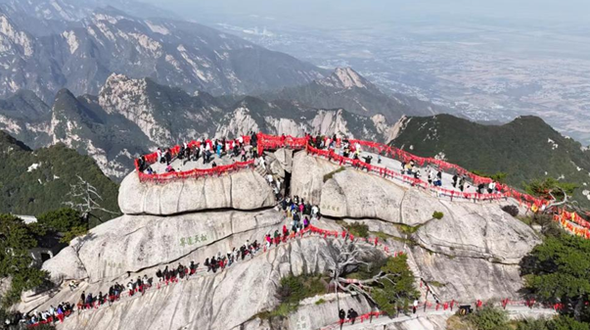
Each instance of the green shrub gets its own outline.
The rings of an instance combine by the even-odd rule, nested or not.
[[[519,321],[513,322],[516,327],[516,330],[590,330],[590,324],[576,321],[572,318],[565,316],[560,316],[553,319],[527,319]]]
[[[9,214],[0,214],[0,277],[11,277],[11,287],[2,298],[2,305],[6,307],[10,306],[20,300],[21,291],[30,290],[36,288],[47,283],[48,273],[30,266],[33,260],[28,250],[37,247],[37,242],[35,238],[35,234],[21,219]]]
[[[62,208],[60,209],[46,212],[42,214],[37,217],[38,223],[47,227],[48,228],[58,232],[64,233],[68,231],[74,227],[83,226],[84,223],[79,212],[75,210],[68,208]]]
[[[327,285],[321,275],[314,275],[302,274],[304,275],[296,276],[290,275],[281,279],[276,295],[280,302],[280,305],[272,311],[266,311],[258,314],[257,316],[262,319],[270,319],[274,317],[278,317],[282,318],[286,317],[291,313],[297,310],[301,300],[321,294],[327,293]]]
[[[325,303],[326,301],[322,298],[321,298],[315,302],[315,305],[320,305]]]
[[[566,303],[561,313],[564,315],[575,316],[577,321],[590,322],[590,307],[584,304],[590,299],[590,261],[588,257],[590,253],[590,241],[574,235],[564,234],[558,237],[547,237],[542,244],[537,246],[526,256],[520,261],[521,276],[524,276],[527,293],[534,297],[540,302],[554,303],[556,299]],[[576,310],[576,306],[581,306],[580,310]]]
[[[349,223],[348,223],[344,221],[338,221],[338,225],[339,224],[356,237],[368,238],[369,236],[369,227],[365,224],[359,222]]]
[[[379,270],[384,274],[396,274],[388,278],[392,281],[385,280],[381,281],[377,284],[373,285],[370,291],[371,296],[377,304],[381,310],[391,316],[396,314],[399,308],[407,309],[411,302],[419,297],[420,293],[416,289],[414,284],[415,278],[407,263],[407,255],[403,254],[396,257],[390,257],[386,259],[386,263]]]
[[[67,231],[64,235],[60,240],[61,243],[64,243],[69,244],[74,238],[86,235],[88,232],[88,230],[86,226],[77,226],[79,227],[74,227]]]
[[[504,330],[508,328],[508,324],[509,320],[507,313],[505,311],[498,308],[490,307],[486,307],[474,313],[467,316],[468,321],[474,325],[478,330]]]
[[[434,219],[438,219],[439,220],[443,218],[444,216],[443,212],[435,211],[432,216]]]
[[[407,235],[411,235],[417,231],[422,225],[412,226],[411,226],[404,224],[396,224],[395,226],[397,227],[400,232]]]
[[[518,321],[516,324],[516,330],[549,330],[547,320],[543,319],[523,319],[525,320]]]
[[[586,322],[579,322],[570,317],[565,316],[561,316],[549,322],[549,329],[552,330],[590,330],[590,323]]]

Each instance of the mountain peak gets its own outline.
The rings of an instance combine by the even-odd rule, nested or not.
[[[113,25],[117,24],[120,20],[132,20],[132,16],[129,15],[114,7],[111,6],[99,7],[94,10],[90,16],[91,23],[97,24],[107,22]]]
[[[350,89],[355,87],[358,88],[367,88],[372,85],[371,83],[351,68],[347,67],[343,68],[340,67],[335,69],[333,73],[327,77],[317,82],[325,86]]]

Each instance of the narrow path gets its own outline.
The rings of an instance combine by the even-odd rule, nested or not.
[[[416,314],[401,314],[397,317],[391,318],[384,315],[377,316],[377,312],[372,318],[367,315],[361,319],[361,316],[355,320],[355,324],[352,324],[349,319],[342,325],[342,329],[353,330],[357,329],[361,330],[371,327],[378,329],[382,326],[384,330],[388,325],[405,322],[421,318],[440,315],[449,317],[457,312],[457,306],[452,311],[449,309],[445,310],[440,307],[438,310],[431,308],[425,311],[421,308],[418,309]],[[532,309],[525,306],[507,306],[506,310],[509,315],[513,315],[519,317],[529,317],[533,318],[546,317],[552,317],[557,313],[552,309],[534,307]],[[337,322],[328,326],[317,329],[319,330],[333,330],[340,329],[340,323]]]

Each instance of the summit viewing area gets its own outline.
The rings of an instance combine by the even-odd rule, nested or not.
[[[304,150],[309,154],[321,157],[341,166],[347,166],[374,174],[401,184],[429,191],[441,198],[487,201],[513,198],[534,212],[552,206],[551,201],[539,199],[487,178],[472,173],[458,166],[439,159],[419,157],[405,151],[378,143],[360,140],[332,137],[309,136],[298,138],[287,136],[275,136],[254,133],[232,140],[208,140],[195,141],[144,156],[135,161],[136,172],[140,180],[161,183],[169,181],[217,175],[254,167],[260,167],[270,185],[275,184],[275,192],[278,200],[281,182],[270,174],[266,174],[266,160],[263,152],[284,148],[291,150]],[[574,212],[556,210],[553,219],[563,225],[565,229],[577,235],[590,239],[590,224]]]
[[[496,305],[514,319],[552,317],[568,306],[561,300],[538,302],[522,293],[519,261],[541,241],[537,232],[512,214],[547,213],[569,233],[588,238],[588,223],[573,212],[568,212],[553,201],[536,198],[442,160],[420,157],[386,145],[348,138],[274,136],[255,133],[232,140],[210,140],[192,141],[137,158],[134,170],[121,183],[118,199],[123,216],[95,227],[42,265],[57,286],[49,291],[24,297],[18,309],[25,312],[29,328],[52,322],[60,329],[78,329],[86,327],[101,330],[137,328],[228,329],[393,329],[436,329],[458,310],[482,310]],[[378,294],[388,288],[384,281],[396,282],[398,276],[406,276],[404,296],[390,304]],[[299,285],[311,291],[291,303],[294,288],[288,285]],[[184,313],[175,312],[181,305]]]

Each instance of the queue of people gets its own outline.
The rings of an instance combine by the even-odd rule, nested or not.
[[[368,165],[370,165],[374,157],[369,154],[363,155],[359,142],[352,143],[345,136],[340,140],[340,144],[337,144],[338,138],[335,135],[331,137],[308,137],[309,145],[317,149],[332,149],[341,156],[357,160],[363,160],[363,164],[353,163],[353,167],[359,169],[369,171]],[[470,188],[473,187],[478,194],[489,194],[500,193],[500,189],[494,181],[486,184],[482,183],[476,186],[472,183],[467,175],[455,173],[452,178],[452,187],[463,193]],[[410,160],[401,162],[401,174],[409,176],[417,180],[422,178],[422,174],[420,169],[417,165],[415,160],[411,159]],[[443,187],[443,173],[441,169],[435,169],[432,165],[426,168],[427,181],[430,186],[439,187]],[[381,155],[377,154],[377,163],[381,164],[382,160]]]
[[[32,327],[42,324],[53,324],[57,322],[63,322],[65,318],[71,315],[74,310],[74,306],[68,302],[62,302],[56,306],[52,305],[46,310],[40,312],[36,310],[33,312],[22,315],[20,312],[16,312],[4,321],[5,327],[9,329],[13,328]]]

